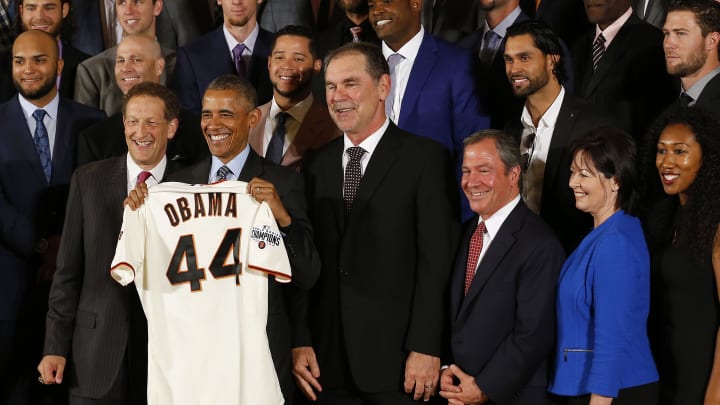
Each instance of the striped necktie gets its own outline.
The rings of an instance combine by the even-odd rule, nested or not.
[[[596,71],[598,67],[599,62],[603,56],[605,52],[605,45],[606,39],[601,33],[595,40],[593,44],[592,56],[593,66],[594,71]]]

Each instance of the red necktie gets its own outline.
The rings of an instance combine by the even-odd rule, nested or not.
[[[480,222],[477,226],[476,229],[471,238],[469,246],[466,268],[464,293],[467,294],[476,271],[481,251],[482,251],[484,235],[486,228],[484,222]]]
[[[142,183],[146,182],[146,181],[151,175],[152,174],[148,171],[144,171],[140,172],[137,178],[136,186]]]

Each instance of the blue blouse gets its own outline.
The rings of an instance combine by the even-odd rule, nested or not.
[[[621,210],[614,214],[603,223],[588,234],[564,264],[559,278],[557,308],[557,340],[554,375],[549,386],[549,392],[565,396],[574,396],[592,393],[616,398],[620,389],[646,384],[659,380],[651,353],[646,327],[650,301],[649,256],[640,221]]]

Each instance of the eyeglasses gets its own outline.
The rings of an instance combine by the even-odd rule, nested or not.
[[[525,152],[521,154],[521,167],[523,172],[527,171],[531,162],[534,153],[536,133],[532,132],[526,136],[522,143],[522,147]]]

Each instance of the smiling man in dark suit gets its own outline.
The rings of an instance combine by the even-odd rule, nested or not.
[[[43,358],[37,368],[44,384],[59,384],[65,381],[69,389],[69,404],[141,404],[146,402],[147,334],[145,319],[135,290],[123,288],[109,277],[108,273],[122,223],[123,201],[139,181],[151,186],[163,180],[174,164],[166,159],[165,150],[169,139],[173,138],[178,125],[178,105],[175,95],[168,89],[156,83],[145,83],[134,87],[125,98],[122,109],[128,154],[89,164],[76,171],[71,181],[67,220],[63,231],[58,257],[58,267],[50,293]]]
[[[227,74],[238,74],[250,81],[256,89],[259,103],[264,104],[272,98],[272,87],[268,76],[267,59],[270,54],[274,34],[261,28],[257,23],[256,16],[257,9],[262,0],[218,0],[223,12],[223,22],[222,26],[178,49],[177,54],[177,63],[171,85],[178,95],[182,109],[198,112],[201,110],[203,94],[209,83],[217,77]]]
[[[273,85],[273,100],[259,107],[261,115],[259,124],[250,131],[249,144],[258,154],[276,163],[298,169],[306,153],[318,148],[339,135],[340,131],[330,117],[325,103],[315,100],[311,92],[314,79],[318,76],[322,63],[318,56],[316,46],[309,28],[300,26],[287,26],[276,33],[271,55],[268,60],[270,79]]]
[[[75,167],[75,154],[77,134],[84,128],[104,117],[102,112],[59,97],[55,81],[62,68],[55,37],[41,30],[29,30],[18,36],[12,48],[13,60],[12,77],[19,94],[0,106],[0,225],[0,267],[3,281],[0,285],[0,402],[6,403],[18,376],[25,379],[39,353],[41,330],[37,330],[46,311],[47,289],[55,269],[55,254],[63,221],[70,177]],[[22,318],[33,330],[18,330],[18,324]],[[26,400],[21,392],[18,401]]]
[[[310,214],[322,263],[321,279],[298,308],[293,357],[295,378],[304,394],[322,404],[368,403],[375,404],[411,404],[422,398],[427,400],[435,393],[439,374],[444,318],[443,297],[452,262],[458,228],[458,197],[449,154],[436,142],[405,132],[394,125],[385,114],[385,102],[391,86],[388,66],[379,48],[366,43],[351,43],[331,52],[326,59],[326,92],[330,115],[344,134],[308,157],[304,168]]]
[[[562,246],[548,226],[527,208],[520,198],[519,185],[521,169],[517,142],[509,135],[497,130],[486,130],[465,139],[462,188],[476,217],[466,223],[450,286],[450,314],[452,359],[454,364],[442,372],[440,395],[449,400],[469,404],[551,405],[547,392],[547,370],[555,333],[555,284],[565,257]]]
[[[530,210],[541,216],[554,229],[569,254],[575,248],[582,238],[592,227],[592,217],[576,209],[572,190],[567,186],[570,175],[569,170],[571,159],[568,150],[570,141],[597,127],[613,124],[610,119],[596,112],[597,108],[567,93],[561,82],[565,75],[563,59],[564,55],[559,37],[544,23],[536,21],[527,21],[508,28],[504,58],[507,77],[516,96],[526,98],[522,113],[507,124],[507,131],[519,141],[524,160],[521,193],[524,201]]]

